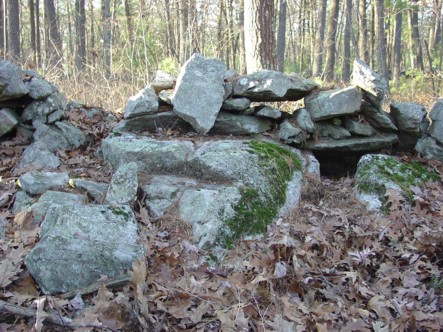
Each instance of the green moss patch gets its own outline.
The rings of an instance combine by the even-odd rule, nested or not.
[[[226,222],[228,230],[223,236],[223,240],[225,247],[232,247],[233,241],[246,235],[255,235],[264,233],[268,224],[276,217],[279,210],[285,202],[287,184],[291,179],[295,171],[302,171],[301,159],[293,153],[275,144],[262,141],[253,140],[247,143],[249,146],[249,152],[258,156],[261,169],[263,176],[263,181],[268,183],[269,190],[263,193],[259,187],[245,187],[241,189],[242,199],[234,206],[235,216]]]

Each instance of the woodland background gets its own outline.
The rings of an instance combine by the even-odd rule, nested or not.
[[[29,68],[35,69],[59,86],[69,97],[114,110],[123,106],[129,96],[145,86],[158,68],[175,74],[193,52],[198,52],[209,57],[216,57],[224,61],[227,67],[243,73],[265,68],[298,73],[308,77],[316,77],[325,82],[349,82],[352,62],[356,55],[390,80],[392,93],[401,97],[421,96],[425,104],[441,94],[443,77],[442,0],[405,1],[401,0],[163,0],[0,0],[0,57],[14,60]]]

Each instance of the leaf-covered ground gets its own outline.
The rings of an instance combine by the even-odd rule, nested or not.
[[[279,219],[268,228],[267,234],[258,239],[240,242],[218,262],[211,261],[209,252],[200,251],[193,243],[189,226],[169,215],[156,222],[151,221],[140,197],[134,206],[140,226],[140,236],[146,249],[146,259],[135,262],[128,276],[115,281],[104,276],[96,286],[68,294],[42,296],[23,264],[23,258],[39,239],[39,229],[30,223],[31,217],[25,213],[14,215],[10,212],[17,189],[11,171],[28,142],[24,137],[16,136],[0,142],[0,218],[6,219],[7,239],[0,242],[0,331],[156,331],[440,331],[443,325],[443,190],[442,181],[427,183],[424,188],[413,187],[414,199],[412,208],[403,207],[402,198],[394,192],[386,193],[391,209],[387,214],[368,212],[354,197],[352,178],[330,179],[307,179],[300,203],[290,216]],[[68,118],[89,134],[89,145],[77,151],[58,154],[63,161],[61,169],[76,177],[84,177],[99,181],[110,181],[110,169],[93,156],[95,150],[112,125],[104,121],[104,117],[85,118],[80,111],[70,110]],[[431,163],[440,176],[443,172],[441,164]]]

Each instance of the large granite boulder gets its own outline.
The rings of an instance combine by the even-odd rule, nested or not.
[[[25,72],[16,65],[8,61],[0,61],[0,101],[4,101],[19,98],[25,95],[29,92],[29,86],[24,82],[25,78]]]
[[[300,100],[319,86],[314,82],[296,75],[286,75],[278,71],[264,70],[246,75],[236,77],[233,81],[233,95],[237,97],[245,97],[252,101],[258,101],[262,102],[271,101],[293,101]]]
[[[223,87],[224,75],[226,70],[224,64],[219,60],[206,58],[198,54],[194,54],[186,63],[183,67],[177,80],[176,86],[172,97],[172,101],[174,108],[174,112],[190,124],[200,134],[205,134],[212,128],[214,124],[223,102],[225,92]]]

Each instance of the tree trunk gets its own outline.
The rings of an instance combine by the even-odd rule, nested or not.
[[[275,69],[274,40],[273,26],[272,23],[274,15],[274,4],[273,0],[245,0],[244,31],[245,29],[245,48],[247,73],[251,73],[263,69]]]
[[[441,26],[442,4],[442,0],[433,0],[432,12],[431,16],[432,18],[431,25],[429,33],[429,47],[431,50],[440,42],[441,38]]]
[[[347,83],[350,81],[351,69],[351,32],[352,4],[352,0],[346,0],[346,13],[344,33],[344,55],[342,75],[342,80]]]
[[[8,0],[9,18],[9,50],[11,59],[15,61],[20,61],[20,27],[19,8],[19,4],[18,0]]]
[[[287,5],[287,0],[280,0],[279,4],[278,23],[277,49],[277,68],[280,72],[284,72],[285,53],[286,45],[285,41],[286,35],[286,27]]]
[[[411,50],[412,64],[414,68],[423,72],[424,68],[422,50],[419,31],[418,26],[418,11],[417,7],[414,3],[408,10],[409,20],[409,24],[411,31],[410,38]]]
[[[359,55],[360,59],[364,61],[365,63],[369,64],[368,38],[367,37],[367,29],[366,6],[366,0],[359,0],[359,35]]]
[[[327,53],[325,69],[323,78],[326,82],[330,82],[334,80],[334,74],[336,50],[336,43],[337,25],[339,9],[339,0],[332,0],[331,3],[328,20],[327,48]]]
[[[105,79],[109,79],[111,75],[111,25],[110,18],[111,20],[110,4],[110,0],[102,0],[102,14],[103,36],[103,51],[104,73]]]
[[[179,5],[179,9],[180,15],[178,18],[180,26],[180,36],[179,40],[180,50],[180,58],[179,56],[180,61],[180,65],[183,65],[187,60],[189,56],[188,53],[188,46],[187,48],[188,42],[188,4],[187,0],[180,0]]]
[[[377,44],[376,49],[378,70],[380,75],[381,75],[387,80],[389,79],[388,74],[386,58],[386,52],[385,33],[384,18],[385,20],[384,1],[382,0],[375,0],[375,5],[377,21],[376,24]]]
[[[402,11],[400,8],[395,14],[395,26],[394,30],[393,53],[393,81],[396,87],[398,87],[399,78],[401,74],[401,43],[402,21]]]
[[[44,0],[44,10],[46,38],[46,56],[50,64],[57,67],[62,59],[62,44],[57,24],[57,19],[55,7],[54,0]]]
[[[318,22],[318,28],[317,37],[315,43],[315,53],[313,69],[313,76],[316,77],[321,76],[322,70],[323,61],[324,43],[325,36],[326,14],[327,0],[321,0],[321,3],[319,11]]]
[[[36,37],[36,50],[37,54],[36,65],[39,69],[42,65],[42,61],[41,56],[42,56],[41,47],[40,26],[40,9],[39,0],[35,0],[35,17]]]
[[[239,34],[239,56],[240,60],[239,67],[239,73],[242,74],[246,73],[247,69],[246,68],[246,64],[245,43],[245,32],[244,28],[245,24],[244,17],[244,1],[242,0],[240,1],[239,14],[239,27],[238,27],[240,31]]]
[[[127,30],[129,42],[131,46],[133,45],[134,41],[134,31],[132,19],[132,13],[129,1],[128,0],[124,0],[125,13],[127,26]],[[167,22],[169,28],[170,23],[171,22]]]
[[[2,0],[0,0],[0,59],[4,59],[5,51],[5,30],[6,32],[5,25],[5,9],[3,5],[4,4]]]
[[[86,21],[85,4],[85,0],[75,0],[75,16],[76,38],[76,48],[75,63],[77,71],[81,71],[85,67],[86,61]]]
[[[35,9],[34,2],[33,0],[29,0],[28,3],[29,8],[30,30],[30,39],[32,54],[32,58],[29,62],[28,60],[28,65],[31,69],[36,67],[37,59],[36,38],[36,34],[35,13]]]

